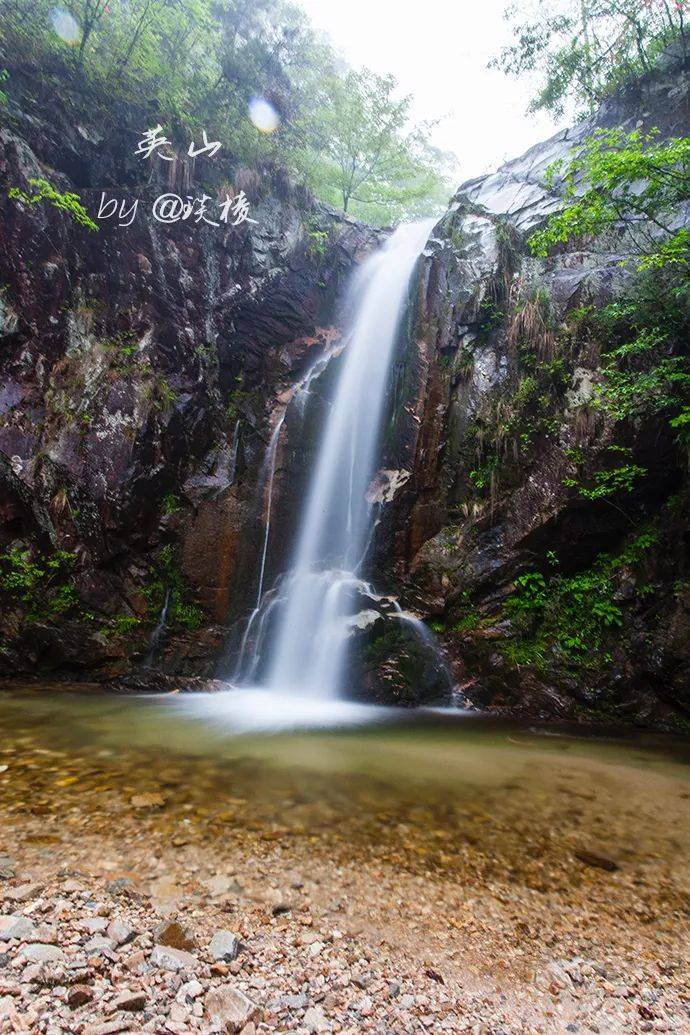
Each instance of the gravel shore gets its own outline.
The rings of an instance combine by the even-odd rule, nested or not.
[[[452,796],[445,784],[428,793],[354,775],[303,777],[237,757],[231,764],[140,750],[74,752],[46,745],[46,730],[18,733],[0,747],[0,1032],[92,1035],[128,1032],[347,1033],[587,1033],[690,1032],[688,969],[688,785],[674,772],[648,771],[546,751],[536,756],[509,742],[518,777],[497,776],[490,788],[470,782]]]

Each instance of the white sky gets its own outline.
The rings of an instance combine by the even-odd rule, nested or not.
[[[433,143],[458,156],[461,180],[480,174],[519,154],[535,143],[551,135],[557,128],[546,115],[526,116],[530,87],[485,66],[509,39],[509,28],[501,16],[509,0],[297,0],[316,28],[323,30],[352,66],[367,66],[379,74],[393,74],[400,83],[401,91],[415,96],[414,116],[417,120],[444,118],[432,135]]]

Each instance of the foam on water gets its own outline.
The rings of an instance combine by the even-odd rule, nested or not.
[[[226,691],[185,694],[166,699],[176,711],[190,717],[210,722],[216,731],[230,734],[273,733],[299,730],[338,729],[382,723],[393,718],[398,710],[334,698],[288,695],[258,686],[237,688],[231,687]]]

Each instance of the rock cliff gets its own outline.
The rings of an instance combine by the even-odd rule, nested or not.
[[[669,427],[666,413],[616,422],[597,403],[597,387],[602,383],[606,343],[596,319],[603,307],[626,298],[633,279],[635,247],[623,231],[604,240],[562,247],[547,261],[532,258],[526,240],[559,203],[544,185],[543,172],[600,127],[657,128],[665,135],[687,135],[690,130],[690,87],[687,74],[677,69],[652,75],[606,105],[597,118],[555,136],[492,174],[463,184],[432,236],[422,270],[415,337],[419,372],[408,453],[401,464],[411,475],[390,517],[388,547],[404,595],[429,618],[455,665],[455,674],[471,703],[544,714],[686,725],[690,706],[690,609],[687,453]],[[645,474],[633,487],[598,495],[577,490],[613,469],[620,458]],[[690,223],[690,202],[674,214],[678,226]],[[687,328],[678,348],[687,356]]]
[[[261,532],[255,492],[273,414],[282,391],[296,380],[317,349],[338,335],[336,299],[355,261],[376,243],[377,232],[318,204],[278,169],[238,169],[227,156],[168,167],[161,159],[144,162],[134,155],[138,140],[155,115],[143,105],[115,111],[67,83],[60,96],[43,97],[36,78],[14,69],[0,136],[0,560],[0,670],[7,674],[47,672],[100,678],[121,674],[144,664],[164,608],[167,620],[161,662],[172,670],[210,673],[224,643],[227,623],[247,605],[237,564],[257,549]],[[162,192],[221,197],[228,187],[246,190],[254,223],[220,227],[189,220],[166,225],[150,217],[151,202]],[[59,194],[76,193],[90,214],[97,213],[102,195],[141,202],[137,217],[127,227],[101,220],[97,232],[78,224],[69,210],[48,203],[28,204],[8,196],[13,187],[31,197],[31,180],[46,180]]]
[[[113,112],[67,83],[60,97],[43,98],[33,79],[16,70],[0,132],[0,673],[111,678],[153,667],[192,675],[211,675],[254,602],[268,516],[266,451],[287,403],[314,356],[340,338],[342,288],[354,265],[381,240],[381,233],[320,205],[277,168],[238,169],[227,156],[219,163],[143,163],[132,154],[142,130],[156,121],[144,103]],[[690,124],[688,76],[659,73],[611,101],[596,119],[559,134],[493,174],[463,184],[434,231],[420,264],[395,366],[382,467],[370,491],[380,507],[375,548],[375,583],[383,596],[363,602],[362,646],[353,680],[368,698],[406,703],[445,696],[449,678],[472,705],[547,715],[630,720],[682,727],[690,713],[690,597],[687,457],[663,417],[617,422],[595,405],[605,358],[593,315],[629,290],[631,245],[625,236],[560,249],[546,261],[531,257],[526,238],[559,204],[543,182],[543,172],[600,126],[657,127],[666,135],[687,135]],[[271,537],[265,584],[278,574],[318,430],[318,406],[304,428],[289,408],[272,462]],[[246,190],[255,224],[220,228],[187,220],[167,227],[146,214],[161,191],[218,197],[229,185]],[[142,201],[138,217],[127,227],[101,221],[97,232],[80,225],[63,206],[26,203],[8,193],[40,178],[61,192],[75,192],[92,215],[103,194]],[[589,499],[576,490],[622,455],[646,476],[621,495]],[[391,632],[392,597],[429,622],[446,655],[448,673],[434,666],[412,623]],[[314,388],[324,399],[338,359]]]

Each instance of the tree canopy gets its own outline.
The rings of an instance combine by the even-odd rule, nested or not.
[[[629,132],[602,129],[586,140],[578,154],[564,167],[564,162],[556,163],[548,170],[547,181],[550,186],[556,185],[557,178],[563,174],[558,187],[566,206],[549,219],[545,227],[531,235],[530,246],[536,254],[546,256],[551,248],[575,238],[598,237],[615,228],[624,229],[633,242],[640,268],[684,267],[686,275],[690,253],[690,232],[678,219],[678,209],[690,196],[690,138],[660,139],[658,133]]]
[[[387,223],[403,215],[437,211],[451,190],[442,182],[448,159],[428,145],[428,127],[412,125],[409,98],[399,96],[395,79],[346,68],[325,40],[317,36],[301,9],[279,0],[65,0],[61,9],[48,0],[0,0],[0,18],[3,30],[0,59],[11,75],[18,62],[37,68],[37,77],[49,69],[61,69],[109,100],[155,100],[161,125],[172,137],[203,128],[226,145],[237,164],[252,166],[267,162],[283,168],[307,184],[322,198],[370,221]],[[258,98],[274,116],[271,127],[252,121],[249,105]]]
[[[513,4],[505,11],[516,39],[491,63],[508,74],[518,76],[533,73],[537,78],[537,88],[529,110],[548,110],[560,118],[564,113],[592,113],[606,94],[632,79],[651,70],[662,52],[672,44],[677,42],[685,60],[690,54],[690,0],[532,0],[531,4]]]
[[[590,309],[584,316],[593,337],[604,352],[603,381],[599,388],[599,404],[616,420],[642,419],[648,414],[665,411],[683,446],[690,444],[690,360],[687,353],[690,328],[690,234],[681,215],[690,193],[690,138],[661,139],[657,133],[627,132],[617,129],[595,133],[564,169],[562,162],[552,166],[547,175],[550,185],[562,194],[564,207],[532,234],[528,242],[535,255],[546,256],[555,248],[577,239],[591,240],[616,234],[623,245],[628,238],[635,256],[629,294],[593,314]],[[620,261],[630,266],[629,257]]]

